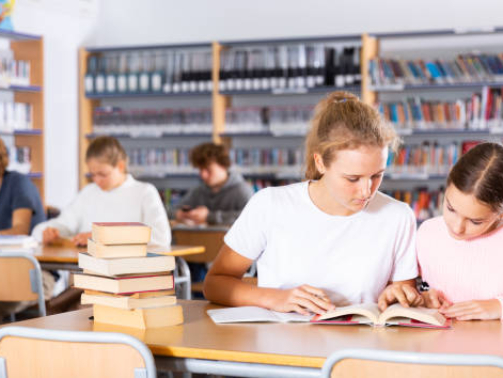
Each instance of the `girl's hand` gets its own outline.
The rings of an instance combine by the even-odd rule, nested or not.
[[[60,238],[59,230],[55,228],[49,227],[43,231],[42,237],[42,241],[44,245],[50,244],[56,241]]]
[[[445,316],[451,318],[455,318],[458,320],[482,320],[499,319],[501,318],[502,310],[500,302],[498,299],[493,299],[489,300],[477,300],[461,302],[456,303],[446,308],[443,307],[438,311]]]
[[[387,286],[379,296],[378,299],[378,306],[381,311],[383,311],[391,304],[398,302],[405,307],[413,306],[414,307],[425,304],[423,298],[416,289],[414,284],[414,280],[404,281],[394,282]]]
[[[80,233],[76,235],[72,238],[72,242],[76,245],[74,246],[87,246],[87,242],[90,237],[91,239],[92,233],[90,232],[86,233]]]
[[[434,289],[429,290],[421,293],[422,297],[424,301],[424,305],[429,308],[439,309],[440,308],[447,308],[453,304],[447,300],[442,292]]]
[[[303,285],[292,289],[286,290],[277,289],[272,296],[268,308],[274,311],[283,312],[291,312],[293,311],[303,315],[307,315],[310,313],[319,314],[323,314],[329,310],[335,309],[335,307],[326,295],[322,290],[308,285]]]

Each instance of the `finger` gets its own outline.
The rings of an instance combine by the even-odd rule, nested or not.
[[[315,314],[323,314],[327,311],[326,310],[318,306],[317,304],[310,300],[305,298],[299,297],[297,297],[293,300],[295,301],[294,303],[299,305]]]
[[[468,315],[458,316],[455,318],[458,320],[464,321],[469,320],[473,320],[480,319],[480,317],[475,314],[466,314]]]
[[[430,299],[430,308],[440,308],[441,306],[437,293],[433,292],[427,294],[429,299]]]
[[[420,297],[419,293],[416,290],[416,289],[408,285],[404,285],[400,287],[402,288],[402,290],[405,295],[406,299],[409,304],[414,304],[418,297]]]
[[[384,293],[383,293],[379,296],[378,301],[378,308],[381,310],[379,311],[383,311],[387,308],[388,304],[385,297]]]
[[[314,295],[305,291],[301,289],[296,294],[300,297],[308,300],[314,303],[319,307],[323,309],[324,309],[325,313],[326,311],[334,309],[336,307],[328,300],[327,300],[320,298],[316,295]]]
[[[316,296],[317,297],[326,301],[330,302],[330,300],[324,291],[318,288],[307,285],[302,285],[300,288],[305,291]]]
[[[426,305],[425,304],[424,298],[420,295],[418,295],[412,304],[415,307],[422,306]]]
[[[402,289],[401,287],[393,287],[392,289],[392,293],[394,297],[401,305],[405,307],[409,307],[409,304],[405,294]]]
[[[453,303],[446,299],[444,295],[441,293],[440,293],[438,298],[440,303],[441,303],[441,306],[447,308],[453,305]]]
[[[302,315],[309,315],[309,311],[308,311],[304,308],[299,305],[293,305],[291,309],[291,311],[294,311]]]
[[[475,313],[474,309],[468,306],[460,306],[454,307],[457,305],[455,305],[443,312],[443,314],[449,317],[458,317],[467,315]]]

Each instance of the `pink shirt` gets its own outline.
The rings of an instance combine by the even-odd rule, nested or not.
[[[449,235],[446,225],[442,217],[437,217],[424,222],[418,230],[416,245],[419,265],[422,278],[432,288],[442,291],[450,302],[456,302],[472,300],[499,299],[503,307],[503,276],[502,272],[503,262],[503,226],[487,234],[477,238],[464,241],[456,240]]]

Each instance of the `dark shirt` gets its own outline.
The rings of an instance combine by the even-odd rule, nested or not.
[[[34,226],[46,219],[45,214],[41,199],[37,189],[28,177],[20,173],[13,171],[5,171],[1,185],[0,192],[0,230],[9,229],[12,227],[12,215],[15,210],[25,208],[32,210],[32,215],[30,229],[30,233]]]
[[[191,208],[195,208],[199,206],[206,206],[209,210],[207,222],[210,224],[232,224],[237,218],[250,198],[253,196],[253,190],[249,184],[245,181],[241,175],[231,172],[226,182],[219,191],[215,193],[204,183],[193,189],[179,202],[177,209],[187,206]]]

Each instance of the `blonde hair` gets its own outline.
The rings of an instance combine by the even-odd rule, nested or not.
[[[120,143],[116,138],[108,136],[100,136],[93,140],[89,146],[86,152],[86,162],[93,158],[100,160],[115,167],[119,161],[123,161],[127,164],[128,158],[126,153],[124,149]]]
[[[328,167],[334,160],[337,151],[348,149],[355,149],[361,146],[391,147],[393,150],[398,144],[399,140],[395,131],[380,115],[376,109],[360,101],[357,96],[347,92],[339,91],[331,93],[316,106],[312,124],[306,138],[306,168],[305,177],[309,180],[318,180],[323,176],[316,167],[314,157],[315,152],[320,155],[324,165]]]

